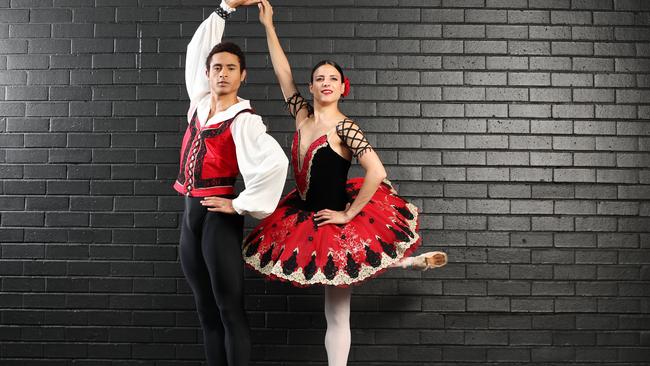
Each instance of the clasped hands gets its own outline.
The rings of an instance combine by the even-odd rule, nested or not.
[[[261,23],[265,26],[272,26],[273,22],[272,18],[273,16],[273,9],[271,5],[268,0],[224,0],[229,7],[234,9],[240,6],[248,6],[257,4],[258,8],[260,11],[259,15]]]
[[[261,0],[225,0],[225,1],[228,6],[232,8],[236,8],[240,6],[248,6],[260,3]]]

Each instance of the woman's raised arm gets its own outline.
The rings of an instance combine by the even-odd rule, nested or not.
[[[303,99],[294,97],[298,91],[293,78],[291,68],[288,60],[283,50],[275,30],[273,22],[273,9],[268,0],[261,0],[258,4],[260,21],[264,26],[266,33],[268,47],[275,74],[280,85],[285,101],[287,101],[291,115],[295,117],[297,125],[309,116],[309,106]]]

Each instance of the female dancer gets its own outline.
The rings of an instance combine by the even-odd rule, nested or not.
[[[313,68],[309,89],[313,96],[314,108],[302,97],[295,86],[290,67],[274,29],[272,17],[274,11],[267,0],[262,0],[259,4],[261,22],[265,27],[270,57],[290,113],[295,118],[296,128],[292,148],[292,159],[297,188],[281,201],[274,213],[262,221],[245,240],[243,251],[245,260],[250,267],[271,278],[289,281],[297,286],[325,285],[325,312],[327,323],[325,342],[329,366],[341,366],[346,365],[350,346],[349,311],[352,285],[376,275],[390,267],[411,267],[425,269],[443,266],[447,261],[446,253],[430,252],[414,258],[408,256],[421,244],[417,230],[417,208],[400,197],[385,178],[386,173],[379,158],[356,123],[341,113],[338,108],[338,100],[350,90],[341,68],[332,61],[321,61]],[[366,173],[364,178],[346,179],[352,156],[357,158]]]

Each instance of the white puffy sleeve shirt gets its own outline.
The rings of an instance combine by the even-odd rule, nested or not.
[[[266,133],[266,127],[259,115],[248,113],[241,113],[231,125],[231,132],[235,145],[239,169],[244,181],[245,189],[232,202],[234,210],[241,215],[248,214],[258,219],[266,217],[274,211],[280,199],[286,178],[288,167],[288,160],[282,149],[275,139]],[[237,112],[251,107],[249,101],[239,98],[239,102],[225,110],[217,113],[208,120],[211,100],[205,62],[210,50],[220,42],[226,23],[220,16],[213,12],[198,28],[189,44],[187,49],[185,74],[186,86],[190,101],[187,119],[189,124],[195,111],[202,126],[218,124],[233,117]]]

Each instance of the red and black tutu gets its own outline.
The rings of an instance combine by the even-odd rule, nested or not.
[[[418,247],[421,241],[418,231],[418,216],[417,207],[400,197],[386,179],[360,213],[348,223],[340,225],[330,224],[319,227],[314,219],[315,212],[303,209],[302,200],[297,189],[290,192],[279,204],[275,212],[260,223],[245,240],[243,249],[244,259],[249,267],[270,278],[288,281],[297,286],[306,286],[318,284],[340,286],[347,286],[359,283],[380,273],[384,270],[408,256]],[[355,199],[363,183],[363,177],[347,180],[346,191],[350,202]]]

